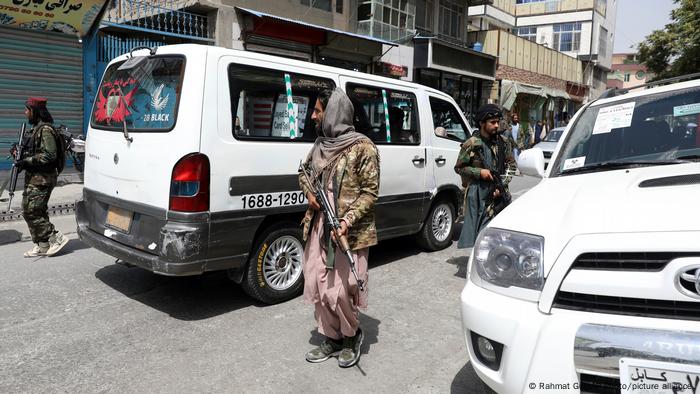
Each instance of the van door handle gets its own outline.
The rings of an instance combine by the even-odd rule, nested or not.
[[[415,156],[412,160],[413,164],[415,165],[419,165],[424,163],[425,161],[425,159],[421,157]]]
[[[439,155],[435,160],[436,163],[440,165],[445,164],[446,160],[442,155]]]

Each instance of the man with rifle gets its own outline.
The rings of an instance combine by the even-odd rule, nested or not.
[[[374,207],[379,192],[379,155],[376,147],[370,139],[354,130],[353,124],[354,110],[351,101],[343,91],[337,88],[333,91],[327,90],[320,91],[311,119],[316,123],[317,138],[300,171],[299,183],[309,202],[309,207],[303,221],[305,246],[303,263],[305,283],[304,288],[304,302],[314,305],[318,331],[326,338],[320,346],[306,353],[305,360],[316,363],[324,361],[333,356],[338,356],[338,366],[346,368],[355,365],[359,359],[361,346],[364,335],[360,327],[359,310],[367,308],[368,248],[377,243]]]
[[[511,176],[516,171],[517,167],[510,144],[506,138],[498,131],[502,113],[499,107],[493,104],[483,105],[477,112],[476,119],[479,123],[479,132],[470,137],[462,146],[454,170],[462,177],[462,184],[465,188],[464,209],[464,222],[461,235],[458,244],[459,248],[472,248],[479,233],[494,216],[508,205],[510,201],[510,194],[507,186]],[[505,179],[501,178],[502,174],[506,174]]]
[[[48,216],[48,203],[51,193],[57,182],[57,177],[63,168],[65,157],[62,137],[57,132],[53,126],[53,119],[46,106],[47,100],[43,98],[30,97],[25,103],[25,114],[29,122],[33,126],[26,137],[13,148],[15,154],[20,152],[22,156],[16,154],[13,166],[13,173],[15,177],[22,170],[26,171],[22,204],[23,215],[28,226],[34,245],[32,249],[24,253],[24,257],[52,256],[67,244],[68,240],[64,235],[55,229]],[[16,185],[16,178],[10,184]]]

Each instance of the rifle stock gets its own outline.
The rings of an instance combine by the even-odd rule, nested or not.
[[[346,257],[350,266],[351,271],[357,283],[360,290],[364,292],[364,281],[360,280],[356,270],[356,264],[346,236],[337,236],[337,232],[341,227],[340,222],[330,204],[322,186],[318,178],[312,168],[308,168],[300,163],[300,170],[307,182],[312,192],[318,201],[325,218],[325,222],[329,225],[334,235],[334,243],[339,247]]]
[[[15,193],[17,181],[20,170],[14,163],[15,162],[22,159],[22,156],[24,148],[24,137],[26,129],[26,125],[27,124],[23,123],[20,130],[19,139],[14,152],[12,156],[13,160],[13,163],[10,176],[10,180],[8,190],[9,198],[7,212],[11,212],[11,204]]]

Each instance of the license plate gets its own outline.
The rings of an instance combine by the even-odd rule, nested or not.
[[[640,394],[666,394],[687,393],[700,394],[700,365],[691,365],[627,358],[621,358],[619,362],[619,366],[621,389],[621,393]]]
[[[129,233],[131,222],[132,222],[133,212],[112,206],[111,205],[107,212],[106,225],[110,227],[125,233]]]

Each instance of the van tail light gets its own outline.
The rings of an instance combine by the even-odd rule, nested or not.
[[[207,156],[199,153],[194,153],[185,156],[178,161],[174,167],[172,174],[170,190],[169,209],[173,211],[190,212],[200,212],[209,210],[210,165]]]

